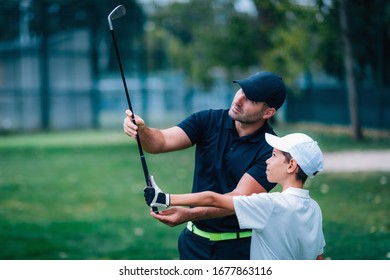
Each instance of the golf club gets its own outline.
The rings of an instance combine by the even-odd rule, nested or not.
[[[113,41],[118,62],[125,91],[128,105],[129,109],[133,112],[133,117],[135,114],[131,102],[126,82],[122,65],[117,45],[113,27],[112,21],[122,17],[126,14],[126,8],[122,5],[120,5],[115,8],[112,11],[108,16],[108,22]],[[138,147],[140,158],[142,165],[146,183],[147,187],[152,187],[151,185],[149,173],[142,147],[139,136],[137,133],[136,139]],[[152,207],[152,212],[158,213],[157,207]],[[136,124],[134,117],[133,119],[133,123]]]

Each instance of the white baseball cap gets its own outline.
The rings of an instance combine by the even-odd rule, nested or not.
[[[272,134],[266,133],[265,137],[268,144],[277,149],[286,152],[290,153],[292,157],[298,164],[302,170],[308,177],[313,178],[316,173],[323,170],[323,156],[317,142],[305,134],[301,133],[295,133],[289,134],[283,137],[278,137]]]

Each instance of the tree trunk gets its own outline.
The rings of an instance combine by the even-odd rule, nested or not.
[[[49,66],[49,37],[48,22],[47,7],[42,3],[40,7],[42,14],[42,18],[46,19],[46,21],[42,20],[41,25],[42,37],[39,49],[40,61],[40,93],[41,123],[41,130],[49,130],[51,122],[50,117],[50,110],[51,106],[50,102],[50,98],[49,71],[50,71]]]
[[[340,9],[339,7],[340,18],[341,34],[342,38],[343,52],[345,71],[349,101],[350,117],[351,122],[352,136],[354,140],[361,140],[363,137],[361,129],[359,114],[358,99],[357,94],[356,79],[355,74],[353,69],[354,61],[351,44],[349,29],[349,24],[347,16],[347,8],[348,0],[340,0]]]

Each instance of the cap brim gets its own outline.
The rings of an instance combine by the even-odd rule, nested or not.
[[[241,80],[234,80],[233,83],[238,83],[241,88],[246,96],[249,100],[257,102],[261,102],[262,101],[259,95],[256,94],[256,89],[251,82],[247,79],[243,79]]]
[[[274,148],[275,148],[282,151],[286,151],[288,150],[287,146],[286,146],[284,141],[279,137],[268,133],[267,133],[265,134],[265,138],[268,144]]]

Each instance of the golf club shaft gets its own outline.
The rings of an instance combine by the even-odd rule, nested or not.
[[[111,33],[118,62],[124,87],[125,89],[126,97],[129,109],[132,111],[133,115],[134,116],[135,116],[131,103],[130,97],[129,95],[127,86],[122,65],[117,45],[115,36],[114,31],[112,28],[110,31]],[[148,187],[152,187],[151,185],[149,173],[142,147],[139,136],[137,133],[136,138],[137,144],[142,165],[146,184]],[[152,207],[152,211],[156,213],[158,213],[158,211],[157,207]],[[135,117],[133,117],[133,122],[136,126]]]

